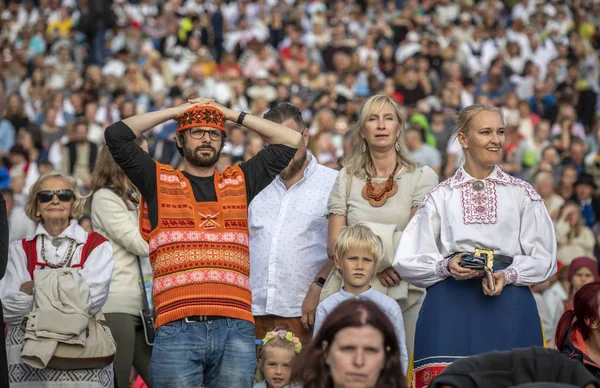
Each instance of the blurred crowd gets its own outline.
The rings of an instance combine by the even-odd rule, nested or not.
[[[25,191],[35,179],[41,169],[55,168],[73,174],[84,187],[89,186],[89,167],[70,161],[69,143],[89,143],[88,148],[102,147],[105,126],[128,116],[179,104],[192,95],[215,98],[219,103],[260,115],[276,102],[289,101],[301,108],[311,134],[310,150],[321,163],[336,168],[344,152],[344,136],[366,96],[385,93],[404,106],[409,126],[405,137],[415,159],[449,178],[459,162],[456,147],[450,138],[457,110],[476,101],[504,107],[507,130],[504,170],[531,181],[538,171],[551,171],[556,185],[564,185],[564,197],[573,186],[561,167],[573,164],[578,174],[588,169],[595,175],[597,150],[598,58],[600,7],[599,1],[454,1],[446,0],[408,1],[281,1],[125,0],[9,0],[0,8],[2,53],[0,73],[10,99],[0,129],[0,150],[11,176],[25,174]],[[231,127],[220,168],[252,156],[263,146],[261,140]],[[150,147],[155,160],[178,164],[173,138],[176,126],[167,124],[154,129]]]

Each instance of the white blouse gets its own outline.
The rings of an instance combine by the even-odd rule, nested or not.
[[[450,276],[447,267],[447,258],[453,254],[462,252],[473,253],[475,248],[492,249],[494,253],[513,257],[513,263],[505,271],[508,284],[526,286],[543,282],[556,272],[556,258],[557,246],[553,224],[541,198],[530,184],[506,174],[496,166],[491,174],[483,180],[483,190],[477,191],[473,186],[475,179],[460,168],[453,177],[440,184],[427,195],[419,209],[405,229],[395,256],[393,265],[403,279],[418,287],[428,287]]]
[[[24,317],[32,310],[34,297],[20,291],[21,284],[28,281],[32,280],[27,268],[27,261],[21,240],[9,244],[9,258],[5,276],[0,282],[0,297],[2,304],[5,322],[11,324],[19,324]],[[78,272],[87,282],[90,288],[91,305],[89,311],[90,315],[96,314],[103,306],[107,298],[114,265],[113,251],[110,244],[107,240],[101,244],[90,253],[83,267]],[[46,235],[45,256],[49,263],[57,264],[66,256],[71,240],[75,240],[77,244],[71,264],[75,265],[80,263],[83,246],[87,239],[88,234],[74,219],[67,228],[59,235],[66,239],[58,249],[53,246],[49,240],[50,236],[46,231],[41,223],[37,225],[36,235],[26,238],[30,240],[37,236]],[[41,263],[41,237],[36,242],[36,249]]]

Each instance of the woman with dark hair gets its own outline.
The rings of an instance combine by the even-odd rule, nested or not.
[[[14,128],[18,128],[27,126],[30,123],[25,112],[24,103],[22,97],[17,93],[12,93],[8,98],[8,102],[5,113],[4,115],[6,119],[10,121]]]
[[[43,160],[48,160],[48,152],[43,143],[42,131],[35,124],[29,124],[28,126],[19,128],[17,132],[17,143],[22,145],[23,147],[28,153],[30,161],[38,163]]]
[[[402,371],[398,343],[392,323],[376,304],[370,301],[354,299],[342,303],[328,315],[317,335],[295,361],[292,373],[292,381],[302,383],[303,388],[329,388],[338,387],[401,388],[407,387]]]
[[[575,295],[574,299],[573,308],[566,311],[562,316],[558,324],[555,339],[557,348],[568,357],[576,360],[580,362],[600,381],[600,282],[597,281],[583,286]]]

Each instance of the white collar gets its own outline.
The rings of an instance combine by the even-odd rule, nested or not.
[[[82,244],[86,242],[87,238],[87,232],[79,225],[77,220],[71,220],[68,227],[60,233],[58,237],[66,237],[75,240],[77,243]],[[26,240],[30,241],[34,239],[39,235],[45,235],[50,238],[52,237],[46,230],[42,222],[39,222],[36,230],[35,235],[27,237]]]
[[[346,291],[342,288],[340,290],[340,294],[345,297],[349,298],[360,299],[361,297],[365,297],[373,291],[374,289],[375,288],[371,287],[369,289],[365,291],[358,295],[356,295]]]
[[[504,172],[497,166],[495,166],[492,172],[485,178],[480,180],[485,181],[491,181],[504,184],[509,185],[513,183],[513,178],[509,175]],[[461,167],[450,180],[450,187],[455,188],[461,187],[477,179],[471,176]]]

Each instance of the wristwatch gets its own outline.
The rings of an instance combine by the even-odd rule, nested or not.
[[[326,281],[326,279],[322,277],[317,277],[313,282],[322,288],[323,288],[324,285]]]
[[[244,111],[240,112],[240,113],[236,122],[236,126],[239,127],[241,127],[243,123],[243,121],[245,117],[248,113]]]

